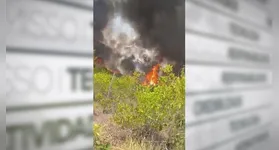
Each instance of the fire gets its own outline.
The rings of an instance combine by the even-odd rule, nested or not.
[[[158,63],[157,65],[153,66],[151,70],[151,71],[146,74],[144,82],[142,84],[146,86],[150,85],[154,85],[153,86],[158,84],[158,80],[159,76],[158,74],[160,66]],[[95,57],[94,60],[94,64],[95,64],[100,67],[104,67],[109,71],[116,74],[120,74],[121,73],[117,70],[112,70],[106,67],[105,63],[102,58],[98,57]]]
[[[156,85],[158,84],[158,80],[159,76],[158,73],[160,65],[158,64],[154,66],[153,66],[150,72],[147,73],[145,80],[143,83],[143,85]]]

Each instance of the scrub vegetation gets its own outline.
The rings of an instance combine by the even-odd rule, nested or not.
[[[143,85],[140,79],[145,75],[136,72],[132,75],[119,76],[112,73],[103,68],[94,67],[94,123],[93,127],[94,137],[94,150],[177,150],[185,150],[185,80],[184,69],[182,70],[180,75],[175,75],[172,71],[172,66],[168,65],[162,69],[161,67],[162,74],[158,79],[158,84],[154,85]]]

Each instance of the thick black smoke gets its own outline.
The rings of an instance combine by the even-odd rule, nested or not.
[[[175,68],[180,69],[185,63],[185,0],[94,0],[94,55],[102,58],[106,63],[107,67],[114,70],[117,69],[123,74],[129,73],[131,71],[137,70],[146,72],[155,64],[159,63],[161,57],[170,62],[175,62]]]

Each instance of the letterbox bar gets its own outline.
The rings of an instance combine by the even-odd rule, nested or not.
[[[90,101],[93,99],[93,75],[92,73],[93,69],[92,59],[85,57],[64,56],[60,57],[51,55],[50,56],[38,55],[37,54],[35,58],[33,55],[27,55],[14,53],[10,53],[10,54],[6,56],[7,79],[6,94],[6,105],[8,108],[13,107],[23,107],[28,106],[49,104],[56,103]]]
[[[262,49],[260,50],[254,47],[251,47],[231,42],[213,39],[190,33],[186,33],[185,43],[187,55],[186,53],[186,60],[189,64],[192,62],[216,63],[217,66],[219,64],[243,66],[252,67],[268,67],[271,61],[270,55],[268,49]]]
[[[186,1],[186,31],[195,33],[196,32],[217,38],[223,38],[227,40],[234,41],[242,43],[245,43],[249,45],[257,45],[264,48],[270,48],[272,45],[272,35],[261,29],[252,26],[234,19],[215,12],[202,7],[195,4],[190,1]]]
[[[246,88],[246,89],[258,87],[266,87],[271,85],[272,75],[270,70],[262,69],[253,69],[230,67],[205,66],[197,65],[191,65],[186,66],[187,86],[187,93],[193,93],[191,94],[198,93],[209,92],[220,91],[228,89],[233,89]]]
[[[210,124],[205,124],[198,126],[193,127],[195,128],[188,128],[187,131],[187,149],[199,150],[200,149],[208,147],[215,144],[226,140],[245,132],[247,132],[270,123],[270,113],[269,109],[264,109],[260,110],[255,111],[237,115],[236,116],[228,117],[225,119],[215,121]],[[211,137],[214,136],[214,138]]]
[[[78,50],[79,53],[92,53],[93,42],[93,29],[91,24],[93,20],[93,16],[92,11],[84,10],[72,7],[68,7],[63,5],[57,5],[57,4],[45,1],[18,1],[12,0],[7,2],[7,22],[9,28],[6,43],[6,45],[10,47],[35,49],[39,51],[42,50],[51,50],[72,52],[76,52]]]
[[[223,14],[228,14],[228,16],[232,16],[240,19],[244,22],[249,21],[250,23],[250,25],[256,25],[260,26],[264,28],[270,28],[270,24],[269,23],[270,17],[268,13],[262,9],[259,8],[254,5],[251,5],[251,3],[244,0],[191,0],[198,3],[209,7],[209,8],[216,9],[221,12],[220,13],[220,14],[225,13]]]
[[[211,120],[217,118],[221,118],[222,116],[226,116],[238,113],[260,108],[271,104],[272,92],[268,89],[263,90],[257,90],[234,92],[226,92],[220,93],[206,94],[191,96],[187,96],[187,104],[185,110],[186,112],[187,124],[194,124],[208,120]]]
[[[74,149],[82,149],[90,147],[93,147],[92,128],[93,114],[92,105],[86,105],[84,106],[78,106],[38,110],[34,111],[33,110],[29,111],[15,113],[11,113],[7,114],[6,118],[7,147],[6,145],[7,150],[44,150],[48,149],[51,150]]]

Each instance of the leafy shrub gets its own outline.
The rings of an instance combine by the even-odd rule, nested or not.
[[[181,72],[181,75],[175,76],[172,72],[172,66],[169,65],[164,68],[160,68],[163,74],[159,79],[159,84],[155,86],[143,86],[139,81],[139,77],[143,75],[139,73],[135,73],[131,76],[125,76],[117,77],[102,69],[94,69],[94,87],[95,101],[98,101],[105,109],[113,114],[113,121],[122,127],[132,129],[137,137],[144,138],[152,137],[154,142],[159,139],[154,139],[155,135],[160,135],[164,142],[166,142],[167,147],[171,149],[184,149],[185,117],[184,113],[185,105],[185,83],[184,68]]]
[[[138,78],[137,80],[138,75],[130,76],[125,76],[117,77],[112,74],[106,70],[101,68],[95,68],[94,71],[94,100],[100,104],[105,110],[109,111],[113,111],[113,109],[115,109],[117,103],[121,101],[125,101],[130,100],[135,98],[133,93],[135,90],[135,85],[138,84]]]

